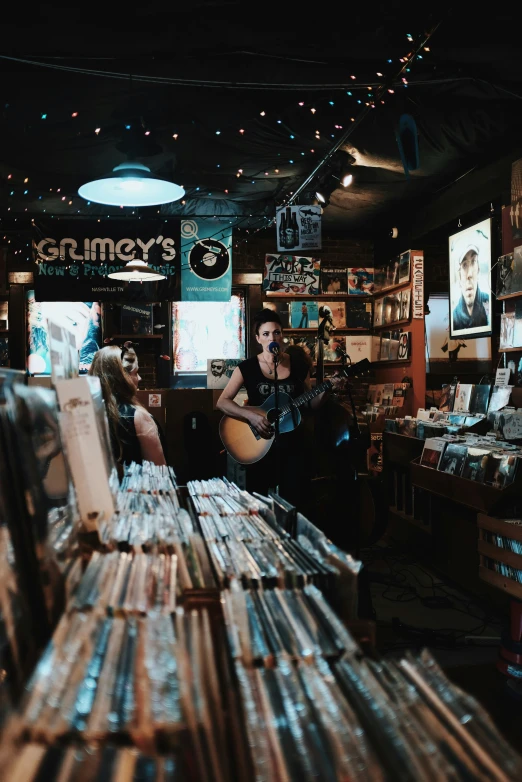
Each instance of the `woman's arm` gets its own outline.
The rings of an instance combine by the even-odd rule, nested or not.
[[[326,391],[314,397],[309,404],[312,409],[316,409],[321,406],[324,401],[326,396],[330,392]],[[334,392],[344,384],[344,378],[341,376],[337,376],[335,375],[329,378],[328,378],[332,384],[332,390]],[[309,373],[305,379],[304,383],[305,391],[311,390],[310,374]]]
[[[153,462],[156,466],[167,465],[161,444],[156,423],[150,413],[143,408],[137,406],[135,414],[134,421],[136,431],[140,444],[142,456],[143,460]]]
[[[242,374],[238,366],[236,367],[227,385],[220,396],[217,403],[217,409],[229,416],[238,420],[243,421],[253,426],[260,435],[268,440],[272,435],[272,428],[266,417],[255,410],[257,409],[247,406],[241,406],[236,403],[234,399],[244,382]]]

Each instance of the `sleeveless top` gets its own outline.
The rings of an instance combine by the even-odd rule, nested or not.
[[[135,462],[142,465],[143,460],[140,442],[135,427],[135,419],[136,407],[128,403],[119,403],[118,407],[119,413],[119,418],[117,430],[117,434],[119,441],[112,437],[112,446],[115,460],[121,464]],[[162,430],[155,418],[151,416],[157,428],[161,444],[165,455],[166,455],[166,445]]]
[[[274,380],[263,375],[257,355],[241,362],[238,366],[243,378],[248,397],[248,404],[252,406],[260,406],[274,391]],[[309,371],[308,366],[293,361],[290,357],[290,373],[288,377],[279,381],[279,391],[295,399],[305,391],[304,383]]]

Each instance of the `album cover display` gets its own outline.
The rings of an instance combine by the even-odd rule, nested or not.
[[[467,454],[467,450],[466,446],[450,442],[447,445],[439,466],[439,469],[450,474],[461,476]]]
[[[522,301],[516,299],[515,306],[515,319],[514,326],[513,343],[513,347],[522,347]]]
[[[323,356],[325,362],[339,362],[346,351],[346,337],[335,334],[334,336],[329,338],[328,342],[324,345]]]
[[[400,331],[399,336],[398,352],[397,359],[400,360],[408,360],[411,356],[411,332]]]
[[[372,324],[372,302],[361,298],[354,297],[347,302],[346,311],[346,327],[350,329],[369,329]]]
[[[384,299],[380,298],[375,300],[374,307],[374,316],[373,323],[374,327],[384,325],[383,316],[383,311]]]
[[[317,328],[319,325],[319,307],[317,302],[308,300],[295,300],[290,302],[290,326],[292,329],[309,328]]]
[[[448,442],[440,437],[434,437],[425,439],[425,443],[421,457],[420,464],[433,469],[438,469],[445,448]]]
[[[408,320],[410,316],[411,300],[411,288],[406,288],[400,292],[400,320]]]
[[[319,303],[319,319],[321,320],[325,312],[331,317],[334,328],[346,328],[346,303],[343,301],[331,301],[327,301]]]
[[[381,333],[380,356],[380,361],[388,361],[390,357],[390,351],[391,331],[384,331]]]
[[[509,403],[513,386],[493,386],[493,388],[489,403],[488,412],[493,412],[498,411],[510,404]]]
[[[389,356],[389,360],[398,360],[399,356],[399,350],[401,331],[393,331],[390,333]]]
[[[372,294],[375,288],[374,281],[374,268],[359,267],[348,269],[348,291],[350,295]]]
[[[501,313],[500,332],[500,341],[499,346],[501,349],[510,348],[515,346],[515,312]]]
[[[349,292],[348,273],[348,269],[330,268],[321,268],[320,280],[321,292],[323,294],[345,295]]]
[[[384,297],[383,310],[383,320],[385,325],[391,324],[400,320],[401,302],[401,298],[400,293],[396,294],[391,294]]]
[[[454,407],[453,409],[455,413],[464,412],[469,412],[469,407],[472,394],[474,388],[473,384],[465,384],[458,382],[455,397]]]
[[[125,304],[121,305],[121,333],[127,335],[140,335],[153,333],[153,304],[131,303],[133,304]]]
[[[489,398],[491,390],[491,385],[473,385],[469,405],[469,412],[476,414],[487,414]]]
[[[462,473],[462,477],[468,479],[483,483],[485,479],[488,459],[489,455],[489,451],[479,448],[468,447],[466,456]]]
[[[399,256],[399,284],[406,283],[410,281],[411,272],[410,257],[410,251],[406,251]]]
[[[456,390],[456,384],[446,384],[442,386],[442,393],[439,402],[439,410],[445,412],[452,412],[454,405]]]
[[[316,360],[317,341],[316,336],[312,334],[308,334],[289,332],[284,332],[283,343],[286,345],[297,345],[304,349],[307,355],[314,361]]]
[[[497,277],[496,296],[499,297],[506,296],[516,292],[514,285],[514,257],[513,252],[499,257],[497,264]]]

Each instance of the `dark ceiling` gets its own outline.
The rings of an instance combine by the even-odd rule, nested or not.
[[[322,218],[326,229],[351,232],[375,230],[408,208],[423,208],[455,180],[515,146],[522,135],[522,61],[519,48],[519,17],[490,8],[483,14],[461,2],[453,11],[442,4],[384,3],[360,4],[246,3],[235,0],[193,0],[187,3],[152,2],[135,8],[130,4],[40,4],[34,13],[12,2],[3,14],[0,68],[2,108],[0,127],[1,214],[8,219],[40,215],[119,215],[133,211],[89,205],[76,194],[80,184],[107,173],[131,152],[157,172],[185,186],[186,200],[159,208],[164,215],[227,215],[237,226],[255,228],[268,225],[278,205],[299,187],[350,130],[341,147],[353,155],[354,184],[334,191]],[[400,116],[407,113],[417,121],[420,167],[406,178],[394,133]],[[394,79],[404,65],[401,61],[434,28],[433,35],[408,69]],[[372,98],[384,86],[383,103]],[[340,158],[337,152],[329,162],[335,167]],[[315,190],[315,178],[302,194]],[[319,169],[318,177],[328,172],[327,164]]]

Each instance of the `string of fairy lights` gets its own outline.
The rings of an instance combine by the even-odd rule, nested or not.
[[[398,90],[414,86],[409,77],[413,64],[429,57],[430,45],[416,51],[416,41],[431,37],[423,33],[415,38],[406,32],[407,50],[401,57],[388,58],[381,69],[370,78],[351,73],[347,83],[320,85],[234,83],[170,79],[132,74],[135,82],[170,84],[195,87],[234,87],[240,90],[260,90],[313,92],[315,96],[289,101],[283,111],[271,111],[262,98],[256,114],[207,130],[228,146],[235,139],[246,138],[257,130],[259,122],[274,129],[281,140],[282,148],[270,165],[254,171],[247,161],[232,171],[218,160],[214,164],[217,177],[230,180],[226,187],[205,187],[201,184],[186,186],[186,196],[178,206],[194,209],[193,203],[206,199],[233,199],[239,188],[249,184],[254,188],[252,194],[246,194],[241,189],[241,201],[249,200],[249,195],[256,197],[255,188],[259,182],[275,184],[274,204],[291,202],[296,189],[283,196],[285,181],[296,177],[291,168],[316,167],[339,139],[346,135],[350,123],[356,124],[361,113],[377,109],[391,99]],[[137,209],[125,207],[115,210],[86,202],[75,193],[67,192],[63,185],[42,188],[32,175],[9,171],[4,176],[8,201],[6,223],[19,222],[24,228],[0,228],[0,242],[9,247],[13,254],[31,260],[28,219],[34,216],[58,221],[72,217],[87,217],[100,222],[106,219],[141,219],[152,215],[150,208],[146,215],[140,215]],[[77,104],[67,111],[35,110],[34,121],[48,125],[74,123],[79,128],[75,136],[105,143],[114,136],[114,126],[104,129],[103,124],[94,122],[90,113]],[[235,248],[275,224],[275,215],[252,213],[229,216],[228,222],[235,234]],[[2,55],[0,59],[6,59],[46,68],[99,77],[128,80],[128,75],[115,72],[82,69]],[[183,140],[188,131],[179,123],[169,131],[172,146],[182,154]],[[169,215],[173,219],[225,219],[224,215],[202,215],[181,211]],[[144,124],[137,129],[131,121],[122,124],[121,131],[141,132],[146,138],[156,134],[155,129]],[[16,212],[9,202],[15,203],[28,201],[22,212]],[[157,131],[163,142],[166,132],[164,127]],[[164,215],[169,209],[155,209],[157,215]],[[402,73],[400,80],[393,80],[392,73]],[[224,231],[221,224],[214,236]]]

